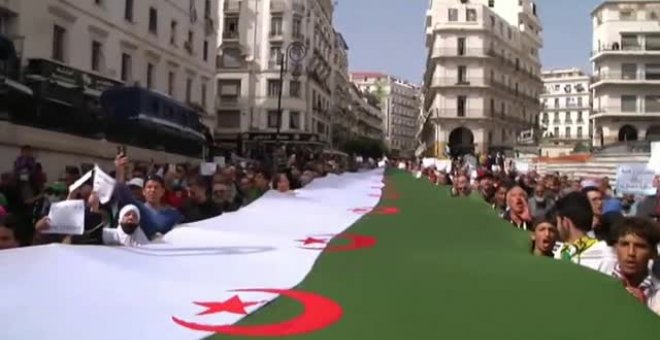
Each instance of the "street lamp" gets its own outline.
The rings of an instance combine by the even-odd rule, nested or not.
[[[277,110],[278,114],[277,119],[277,124],[276,137],[279,141],[279,136],[281,131],[282,115],[282,103],[285,68],[288,64],[290,59],[293,64],[292,76],[297,79],[302,73],[302,62],[308,52],[303,42],[295,41],[288,46],[284,54],[280,53],[279,59],[280,63],[280,73],[279,84],[278,103]]]

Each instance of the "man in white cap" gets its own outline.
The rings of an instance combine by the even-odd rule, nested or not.
[[[120,210],[119,217],[119,224],[117,228],[104,228],[102,238],[105,245],[119,246],[138,247],[149,243],[148,239],[140,227],[140,212],[137,206],[129,204],[125,206]]]
[[[127,182],[126,184],[132,193],[135,199],[141,202],[145,202],[145,198],[143,194],[144,184],[144,179],[143,179],[139,177],[134,177],[134,178]]]

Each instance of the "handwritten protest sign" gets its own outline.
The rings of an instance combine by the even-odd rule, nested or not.
[[[655,195],[656,190],[653,184],[655,175],[655,171],[653,169],[649,169],[646,164],[622,164],[617,168],[616,185],[616,190],[617,194]]]
[[[100,203],[105,204],[109,202],[112,197],[114,189],[116,182],[113,178],[104,172],[97,166],[95,166],[94,171],[93,187],[93,191],[98,195]]]
[[[83,200],[68,200],[52,204],[48,216],[50,220],[50,228],[42,232],[44,233],[49,234],[78,235],[82,235],[84,232],[84,222],[85,204]]]

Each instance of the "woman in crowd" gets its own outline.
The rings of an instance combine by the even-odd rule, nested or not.
[[[281,193],[285,193],[290,192],[291,189],[289,175],[287,172],[280,172],[274,177],[273,182],[273,189],[274,189]]]

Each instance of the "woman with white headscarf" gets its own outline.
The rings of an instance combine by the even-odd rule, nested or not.
[[[148,239],[140,227],[140,212],[137,206],[128,204],[120,210],[119,217],[119,224],[117,228],[103,228],[103,243],[106,245],[119,246],[138,247],[149,243]]]

